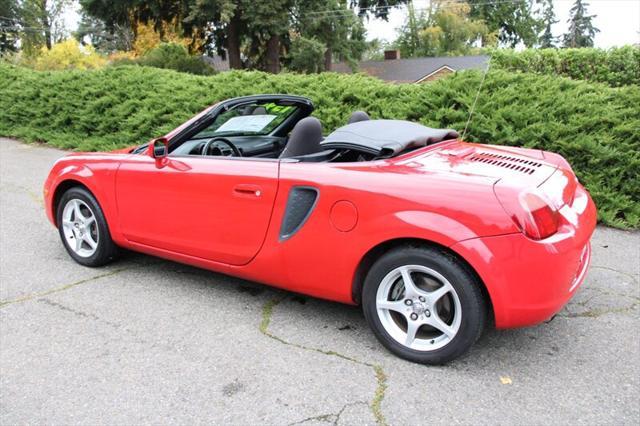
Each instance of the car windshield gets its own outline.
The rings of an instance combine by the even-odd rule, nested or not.
[[[217,136],[265,135],[269,134],[281,124],[298,109],[296,106],[288,105],[279,105],[273,103],[254,103],[241,105],[228,111],[218,114],[214,121],[208,126],[193,137],[193,139],[211,138]]]

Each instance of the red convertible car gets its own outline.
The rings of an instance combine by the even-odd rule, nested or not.
[[[573,296],[584,279],[590,260],[590,239],[596,224],[596,207],[564,158],[541,150],[464,143],[453,130],[432,129],[412,122],[393,120],[370,120],[364,112],[354,112],[348,123],[325,136],[320,122],[312,116],[313,104],[307,98],[285,95],[259,95],[228,100],[214,105],[165,136],[137,148],[108,153],[72,153],[56,162],[44,186],[47,214],[71,257],[84,266],[100,266],[115,258],[120,247],[157,256],[328,300],[361,305],[366,319],[380,342],[396,355],[419,363],[440,364],[460,356],[477,340],[486,325],[504,328],[528,326],[550,319]]]

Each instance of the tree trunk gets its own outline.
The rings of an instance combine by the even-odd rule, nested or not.
[[[324,70],[327,71],[331,71],[332,69],[332,48],[328,47],[324,55]]]
[[[227,41],[227,51],[228,55],[229,65],[231,69],[242,69],[242,64],[240,54],[240,28],[241,22],[238,14],[236,13],[231,19],[228,26]]]
[[[267,42],[266,51],[266,67],[265,71],[275,74],[279,73],[280,69],[280,40],[278,35],[272,35]]]
[[[52,49],[52,42],[51,23],[49,19],[47,8],[47,2],[43,1],[41,5],[41,14],[42,24],[44,28],[45,38],[45,43],[48,50]]]
[[[51,50],[52,46],[52,38],[50,26],[47,26],[49,25],[45,23],[45,40],[46,46],[48,50]]]

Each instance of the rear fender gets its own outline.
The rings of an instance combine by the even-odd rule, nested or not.
[[[456,220],[438,213],[426,211],[406,210],[377,218],[375,221],[367,226],[369,232],[375,229],[382,230],[379,241],[401,238],[418,238],[434,242],[447,247],[457,242],[465,239],[474,238],[478,236],[471,228]]]
[[[403,211],[378,218],[370,226],[374,229],[382,229],[388,231],[383,235],[379,235],[377,239],[369,241],[365,251],[361,253],[357,268],[354,272],[352,284],[352,298],[355,303],[359,303],[361,289],[368,270],[375,260],[388,250],[403,244],[424,244],[437,246],[448,249],[460,241],[477,238],[478,234],[464,224],[449,217],[434,212],[420,211]]]

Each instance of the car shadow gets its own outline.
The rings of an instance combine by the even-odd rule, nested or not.
[[[224,292],[215,294],[217,298],[224,297],[227,291],[235,291],[256,299],[256,305],[263,306],[271,301],[278,301],[269,318],[269,333],[288,343],[309,348],[335,352],[348,357],[355,357],[366,362],[383,363],[388,360],[399,361],[378,343],[366,322],[360,307],[315,298],[191,266],[132,252],[125,252],[122,260],[143,265],[157,265],[161,273],[188,274],[202,279],[201,284],[211,291],[220,290],[223,283]],[[565,317],[533,327],[508,330],[487,329],[468,353],[448,364],[443,368],[466,369],[477,369],[494,365],[498,359],[503,363],[518,362],[522,364],[549,362],[561,352],[571,351],[571,326]]]

